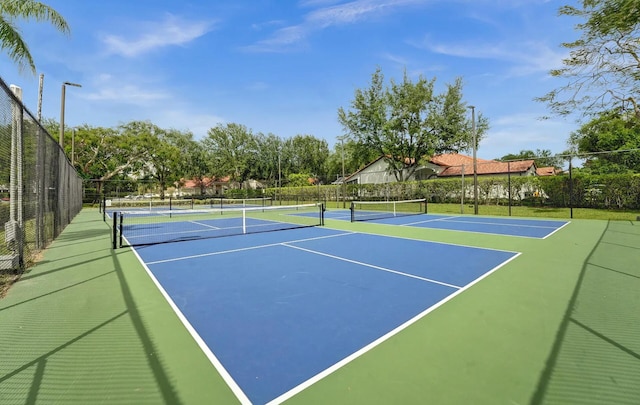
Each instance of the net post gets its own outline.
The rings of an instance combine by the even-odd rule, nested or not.
[[[172,197],[169,197],[169,209],[171,212],[172,208]]]
[[[101,206],[103,217],[103,222],[106,222],[106,195],[103,195],[101,201]]]
[[[246,230],[246,209],[242,209],[242,228],[243,232],[241,233],[245,234],[247,233]]]
[[[428,212],[428,204],[426,198],[424,201],[424,213],[427,214]]]
[[[325,218],[325,212],[326,210],[325,205],[326,204],[322,203],[320,205],[320,226],[324,226],[325,224],[324,220]]]
[[[118,224],[118,213],[114,211],[112,221],[112,245],[113,249],[117,249],[117,238],[118,232],[117,228]]]
[[[355,222],[355,208],[353,200],[350,205],[350,216],[351,222]]]
[[[191,200],[191,208],[193,211],[194,207],[194,201],[195,199],[192,195]]]
[[[123,245],[123,215],[121,212],[120,214],[116,216],[119,217],[119,246],[122,247]]]

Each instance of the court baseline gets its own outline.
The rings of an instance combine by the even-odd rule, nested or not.
[[[344,362],[384,337],[389,337],[442,303],[516,257],[517,253],[318,228],[306,228],[286,231],[136,248],[137,255],[143,260],[148,271],[194,336],[215,357],[213,361],[241,401],[247,403],[279,403]]]

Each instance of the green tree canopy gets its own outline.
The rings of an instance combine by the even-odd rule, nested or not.
[[[550,71],[552,76],[567,79],[567,84],[550,92],[537,100],[546,103],[554,114],[567,115],[579,111],[586,115],[596,115],[601,111],[615,109],[628,109],[640,120],[640,108],[637,97],[640,92],[639,78],[640,72],[640,8],[637,1],[623,0],[581,0],[578,7],[566,5],[559,10],[559,15],[579,18],[584,21],[575,25],[576,30],[581,32],[581,37],[574,41],[561,44],[570,51],[569,57],[563,60],[564,67]]]
[[[291,171],[295,173],[309,173],[316,178],[324,179],[326,175],[326,161],[329,155],[328,145],[326,140],[317,138],[311,135],[297,135],[290,139],[287,145],[291,149],[289,158],[290,158]]]
[[[9,56],[18,66],[21,71],[28,66],[32,73],[36,74],[36,68],[34,60],[29,50],[28,46],[24,41],[16,22],[21,19],[50,22],[57,30],[68,35],[70,31],[68,24],[62,16],[52,8],[38,1],[28,0],[2,0],[0,3],[0,47],[7,52]]]
[[[214,175],[219,176],[230,175],[232,180],[237,182],[242,186],[243,182],[248,179],[252,169],[253,163],[257,160],[258,150],[258,144],[257,137],[246,127],[242,125],[234,123],[220,124],[208,131],[208,136],[202,141],[204,146],[212,160],[214,169]]]
[[[584,125],[570,136],[569,143],[578,153],[588,154],[584,166],[597,174],[630,172],[640,172],[640,147],[640,122],[627,114],[621,114],[618,110],[600,113],[600,115]]]
[[[504,161],[529,160],[534,160],[537,167],[554,167],[559,168],[563,166],[564,160],[563,158],[555,155],[549,150],[545,149],[544,150],[536,149],[536,151],[528,150],[522,150],[516,154],[507,154],[497,160]]]
[[[459,78],[454,84],[447,85],[445,93],[439,94],[434,93],[435,79],[429,80],[420,76],[416,82],[411,81],[405,71],[402,82],[391,81],[390,86],[385,86],[382,71],[378,68],[372,76],[370,86],[365,89],[357,89],[349,111],[339,108],[338,118],[348,135],[359,145],[384,158],[398,181],[403,181],[410,177],[418,167],[434,155],[447,152],[454,153],[472,149],[472,125],[466,103],[462,101],[462,82]],[[479,113],[476,127],[477,143],[488,128],[488,121]]]

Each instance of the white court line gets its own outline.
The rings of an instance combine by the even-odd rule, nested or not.
[[[477,224],[488,225],[503,226],[507,226],[521,228],[525,228],[548,229],[557,229],[553,226],[533,225],[517,224],[499,223],[480,221],[469,221],[464,220],[460,221],[453,221],[451,222],[462,223]]]
[[[252,403],[233,378],[190,323],[151,271],[138,254],[135,249],[131,249],[148,274],[150,278],[167,301],[170,306],[206,356],[232,391],[239,401],[241,405],[251,405]]]
[[[215,252],[212,252],[195,255],[186,256],[149,262],[147,263],[148,265],[163,263],[172,262],[197,258],[205,257],[251,250],[283,245],[287,243],[295,243],[316,240],[329,238],[348,235],[354,234],[354,232],[345,232],[343,233],[302,239],[268,244],[241,248]]]
[[[439,218],[427,220],[414,222],[405,224],[401,224],[400,226],[410,226],[418,224],[433,222],[441,221],[445,221],[451,219],[458,218],[455,216],[451,216],[447,217]]]
[[[563,228],[571,223],[571,221],[568,221],[563,225],[555,230],[544,237],[541,239],[545,239],[549,237],[557,232]]]
[[[217,230],[222,229],[222,228],[207,224],[197,221],[189,221],[187,222],[192,223],[198,225],[204,226],[204,227],[213,229]]]
[[[456,289],[460,289],[461,287],[456,285],[450,284],[427,278],[422,277],[407,273],[390,269],[354,260],[349,259],[342,257],[329,254],[297,246],[289,245],[290,241],[286,243],[282,243],[282,245],[314,254],[324,256],[362,266],[369,267],[374,269],[383,271],[408,277],[428,282],[445,286]]]
[[[400,239],[422,242],[430,244],[434,244],[454,246],[464,247],[474,249],[480,249],[484,250],[512,253],[519,253],[517,252],[508,250],[485,247],[466,244],[462,244],[449,242],[436,241],[403,236],[393,235],[382,235],[378,233],[360,231],[356,232],[351,232],[353,233],[369,235],[380,237]],[[477,233],[482,235],[486,235],[488,233],[473,232],[467,231],[470,233]],[[324,227],[331,230],[336,228]],[[518,237],[520,236],[509,235],[508,236]],[[506,236],[501,234],[494,234],[497,235]]]
[[[444,298],[421,313],[357,351],[339,361],[332,366],[328,368],[273,400],[267,403],[267,405],[277,405],[289,399],[351,362],[415,323],[433,311],[463,292],[490,275],[511,261],[518,257],[521,253],[517,253],[516,255],[487,272],[475,280]]]

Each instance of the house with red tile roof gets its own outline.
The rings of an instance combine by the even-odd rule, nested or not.
[[[473,175],[473,158],[462,154],[444,154],[435,156],[416,170],[409,180],[424,180],[436,178],[447,178]],[[526,160],[510,162],[503,162],[476,158],[476,170],[477,176],[533,176],[538,175],[534,160]],[[344,181],[348,184],[376,184],[397,182],[393,171],[389,171],[387,164],[382,156],[361,169],[347,177]]]
[[[224,194],[224,191],[230,188],[230,177],[228,176],[218,178],[211,178],[205,177],[200,179],[196,178],[192,179],[183,179],[177,183],[176,187],[182,195],[200,195],[204,194],[211,195],[220,195]]]
[[[540,168],[536,168],[536,174],[539,176],[551,176],[559,174],[561,171],[554,167],[544,167]]]

